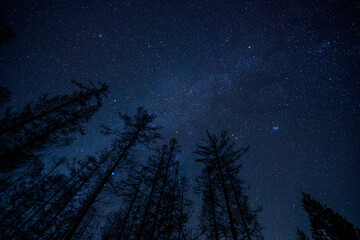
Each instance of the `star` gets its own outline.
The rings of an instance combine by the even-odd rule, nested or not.
[[[274,131],[278,131],[279,130],[279,126],[273,126],[272,129]]]

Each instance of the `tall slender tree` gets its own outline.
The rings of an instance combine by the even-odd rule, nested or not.
[[[121,202],[125,203],[124,208],[112,217],[110,217],[103,235],[103,239],[146,239],[150,240],[157,239],[187,239],[188,234],[187,223],[190,215],[189,210],[191,203],[186,195],[187,189],[186,178],[179,177],[179,165],[175,158],[175,154],[177,151],[176,141],[172,139],[169,145],[164,145],[156,150],[155,154],[151,155],[145,166],[138,170],[138,177],[132,177],[133,180],[127,180],[127,186],[124,190]]]
[[[157,150],[157,155],[150,157],[147,166],[148,175],[146,179],[146,183],[149,188],[149,192],[147,198],[146,203],[138,229],[136,235],[136,239],[141,240],[139,239],[147,238],[152,239],[155,230],[153,229],[156,227],[159,213],[159,209],[161,204],[165,186],[168,176],[167,176],[171,160],[173,160],[176,148],[176,140],[170,140],[170,147],[164,144],[161,149],[159,147]]]
[[[171,163],[174,159],[175,157],[175,153],[177,146],[176,147],[177,142],[175,139],[171,139],[170,142],[169,149],[167,152],[166,162],[164,167],[165,167],[160,188],[160,191],[158,199],[156,204],[154,220],[153,221],[149,236],[148,235],[149,240],[154,238],[154,234],[157,224],[158,218],[159,220],[160,208],[164,199],[163,201],[165,193],[166,195],[165,188],[166,188],[169,181],[169,172],[171,167]]]
[[[256,218],[260,208],[252,210],[248,202],[248,196],[244,193],[242,185],[244,183],[240,180],[239,173],[242,166],[240,161],[241,157],[248,149],[248,147],[244,148],[235,149],[235,142],[231,141],[226,132],[222,131],[220,136],[207,132],[207,137],[204,141],[205,145],[197,145],[197,150],[194,152],[201,157],[195,160],[205,165],[198,182],[203,191],[203,198],[204,202],[203,209],[203,213],[206,214],[204,223],[206,224],[207,234],[209,238],[218,239],[222,236],[227,237],[229,232],[233,240],[237,240],[238,238],[250,240],[253,239],[262,239],[261,228]],[[218,221],[211,221],[214,217]]]
[[[55,145],[69,145],[74,139],[74,133],[78,132],[84,135],[83,128],[83,124],[89,121],[96,111],[97,112],[102,105],[102,101],[108,89],[107,84],[100,84],[96,85],[91,83],[89,87],[74,81],[73,83],[79,87],[79,90],[70,95],[67,94],[50,98],[46,95],[42,97],[36,102],[29,103],[21,112],[7,111],[5,117],[0,120],[0,171],[5,172],[25,165],[25,163],[33,160],[37,160],[39,155],[43,150]]]
[[[70,173],[68,177],[62,174],[60,175],[57,174],[48,176],[58,164],[57,161],[53,168],[38,182],[23,189],[19,197],[13,199],[10,205],[1,213],[0,236],[9,239],[16,238],[27,239],[31,239],[36,236],[39,237],[53,235],[59,236],[61,232],[61,226],[65,226],[68,221],[74,217],[73,211],[73,207],[79,204],[82,198],[80,196],[85,193],[84,186],[88,185],[92,182],[95,175],[99,170],[109,159],[109,153],[103,152],[98,159],[91,157],[86,158],[84,163],[80,162],[75,167]],[[56,233],[52,234],[56,228]]]
[[[219,230],[222,223],[218,214],[217,205],[218,202],[216,198],[215,192],[213,188],[214,187],[213,178],[209,176],[212,172],[208,165],[202,172],[202,174],[196,179],[197,183],[196,190],[201,193],[202,197],[202,211],[199,217],[200,219],[201,227],[208,239],[215,240],[219,240],[221,236]]]
[[[83,219],[103,189],[105,185],[109,180],[113,173],[120,165],[120,163],[124,161],[133,148],[140,144],[148,145],[155,142],[160,136],[158,132],[159,127],[154,126],[155,115],[149,114],[143,108],[139,108],[136,115],[134,117],[130,117],[127,115],[120,114],[120,118],[124,121],[124,126],[122,131],[109,129],[111,128],[104,127],[104,134],[115,134],[117,137],[114,142],[113,147],[116,151],[115,159],[93,191],[83,205],[71,225],[66,232],[63,239],[69,240],[73,237]]]
[[[115,239],[126,239],[126,236],[130,235],[132,231],[132,227],[135,219],[136,219],[139,212],[138,210],[139,206],[142,206],[143,199],[144,179],[145,175],[143,166],[138,169],[131,169],[133,170],[128,176],[125,180],[121,181],[122,189],[121,193],[119,194],[121,198],[123,206],[119,211],[114,214],[109,214],[106,226],[102,234],[102,239],[106,240]]]

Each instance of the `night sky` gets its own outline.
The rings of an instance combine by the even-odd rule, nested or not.
[[[249,1],[114,1],[31,1],[1,0],[2,23],[11,25],[16,35],[14,39],[0,46],[0,86],[6,86],[12,93],[11,102],[6,105],[19,109],[26,103],[46,93],[54,95],[68,93],[75,89],[69,80],[104,82],[110,85],[110,93],[101,111],[95,115],[87,128],[87,135],[81,137],[68,149],[51,149],[51,154],[82,155],[93,153],[108,145],[111,139],[99,135],[99,124],[119,127],[118,111],[133,114],[140,105],[157,114],[157,123],[163,126],[162,132],[166,140],[171,137],[178,138],[183,150],[178,156],[184,171],[192,181],[200,172],[201,166],[194,162],[195,143],[200,143],[207,130],[218,133],[222,129],[227,130],[232,138],[241,145],[250,144],[251,151],[244,156],[243,178],[250,188],[248,192],[253,203],[264,206],[260,218],[265,239],[294,239],[297,226],[308,232],[309,228],[307,217],[300,204],[302,190],[338,212],[356,225],[360,225],[360,24],[360,3],[356,1],[267,1],[263,0]]]

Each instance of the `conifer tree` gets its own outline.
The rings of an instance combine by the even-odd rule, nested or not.
[[[208,238],[213,239],[218,239],[230,237],[235,240],[239,238],[248,240],[255,239],[262,239],[261,228],[257,220],[257,215],[261,208],[252,210],[248,202],[248,197],[244,192],[242,187],[243,183],[239,177],[239,173],[242,166],[240,159],[244,153],[248,150],[248,147],[244,148],[235,149],[235,143],[231,141],[226,132],[222,131],[220,136],[207,132],[207,137],[204,141],[205,145],[197,145],[197,150],[194,152],[201,157],[196,160],[204,165],[202,173],[198,180],[199,187],[202,191],[203,195],[203,211],[204,215],[203,222]]]
[[[350,222],[331,209],[314,199],[308,194],[302,192],[302,204],[304,209],[308,214],[311,226],[312,239],[317,240],[360,240],[360,229],[356,227]]]
[[[66,94],[61,96],[49,97],[47,94],[39,98],[37,102],[27,104],[23,110],[19,112],[8,110],[4,118],[0,120],[0,172],[8,171],[25,165],[25,163],[34,160],[38,160],[39,154],[44,150],[52,146],[57,145],[68,146],[74,139],[74,133],[79,133],[84,134],[83,129],[83,124],[89,121],[95,112],[97,112],[102,105],[102,100],[108,89],[107,84],[102,84],[86,86],[74,81],[73,83],[80,88],[79,90],[70,95]]]
[[[139,167],[139,169],[130,169],[132,170],[129,174],[126,179],[121,181],[122,189],[120,195],[123,205],[120,210],[113,214],[109,214],[106,226],[102,234],[102,240],[119,239],[124,239],[128,238],[132,231],[132,227],[139,213],[139,206],[142,206],[144,198],[143,199],[144,191],[143,193],[144,185],[145,171],[144,167]]]
[[[94,179],[93,179],[105,162],[109,161],[109,152],[103,152],[98,159],[91,157],[87,157],[84,163],[78,162],[70,171],[69,176],[58,174],[50,175],[58,165],[59,163],[55,161],[55,166],[33,185],[24,187],[19,196],[11,197],[10,202],[0,215],[2,220],[0,225],[1,231],[0,237],[7,239],[30,239],[42,237],[50,239],[61,236],[63,232],[62,228],[67,225],[68,222],[74,218],[74,208],[81,203],[82,199],[80,196],[85,193],[84,186],[89,186]],[[14,195],[14,191],[12,190],[11,194]]]
[[[139,169],[127,179],[122,196],[122,201],[124,205],[119,212],[109,217],[106,227],[103,233],[103,239],[147,239],[151,240],[156,239],[188,239],[187,221],[189,221],[191,201],[186,197],[187,187],[187,179],[179,176],[179,165],[175,158],[175,154],[177,151],[176,141],[172,139],[169,145],[164,145],[156,150],[155,154],[151,155],[146,164]]]
[[[64,239],[68,240],[72,239],[82,221],[94,203],[96,199],[102,191],[105,185],[109,180],[113,173],[125,160],[128,154],[130,154],[132,149],[138,145],[138,144],[149,145],[155,142],[160,136],[157,131],[159,128],[154,125],[155,116],[146,112],[143,108],[139,108],[136,115],[134,117],[130,117],[127,115],[120,114],[120,118],[123,120],[124,124],[122,131],[112,129],[105,127],[103,133],[106,134],[113,134],[117,136],[114,142],[113,147],[115,150],[114,160],[106,171],[99,183],[97,184],[92,192],[82,206],[78,213],[76,218],[74,219],[64,235]]]
[[[155,156],[149,157],[149,161],[146,167],[147,167],[148,175],[146,179],[146,183],[149,188],[149,192],[147,198],[146,203],[136,235],[136,239],[141,239],[146,238],[153,239],[155,229],[157,224],[159,213],[160,208],[168,176],[171,161],[174,159],[175,153],[177,147],[176,145],[177,143],[175,139],[170,140],[170,146],[164,144],[161,149],[159,148],[157,149],[157,153]]]

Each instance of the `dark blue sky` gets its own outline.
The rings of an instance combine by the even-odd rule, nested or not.
[[[301,190],[309,193],[356,224],[360,226],[360,105],[360,18],[360,4],[355,1],[263,1],[84,1],[22,1],[14,0],[0,2],[3,24],[11,24],[16,34],[16,38],[0,47],[0,83],[12,91],[12,106],[17,108],[45,93],[56,94],[72,91],[71,79],[81,81],[89,79],[108,83],[112,89],[103,109],[95,116],[89,126],[88,135],[80,138],[68,152],[76,155],[96,152],[110,142],[98,134],[98,124],[118,126],[117,111],[133,113],[138,106],[144,106],[158,115],[157,122],[164,127],[162,132],[167,137],[176,137],[184,148],[179,156],[184,170],[191,179],[200,172],[200,165],[194,162],[195,143],[200,141],[206,130],[217,132],[224,128],[240,144],[250,144],[251,150],[244,158],[243,178],[250,187],[249,193],[254,204],[261,204],[264,209],[260,216],[265,239],[290,239],[295,237],[296,226],[308,230],[307,217],[300,205]]]

